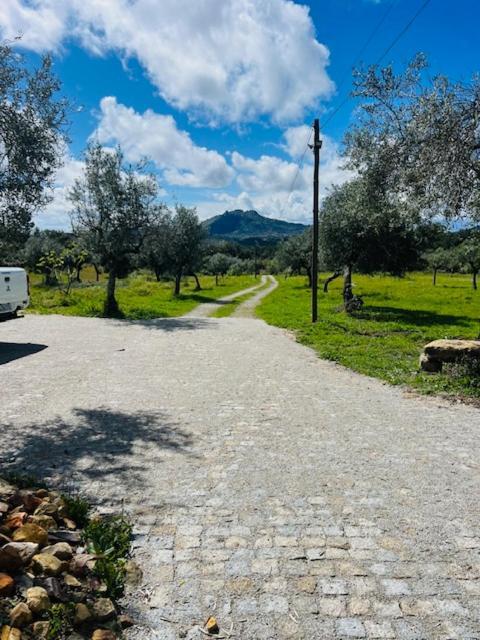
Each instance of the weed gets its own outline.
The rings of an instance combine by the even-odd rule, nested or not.
[[[55,604],[49,609],[48,613],[49,627],[47,635],[47,640],[63,640],[69,637],[70,634],[73,630],[73,622],[75,609],[75,605],[71,602],[66,604]]]
[[[12,471],[3,473],[1,477],[7,482],[15,486],[19,489],[29,489],[33,488],[38,489],[47,489],[47,485],[34,476],[27,474]]]
[[[64,502],[67,515],[76,523],[78,527],[82,528],[86,527],[89,521],[88,515],[90,508],[89,502],[78,495],[62,494],[62,498]]]

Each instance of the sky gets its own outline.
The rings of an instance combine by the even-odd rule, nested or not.
[[[376,63],[425,0],[201,0],[0,0],[0,39],[13,42],[24,54],[28,65],[36,66],[42,54],[51,53],[63,93],[72,103],[63,167],[57,172],[52,202],[34,218],[40,228],[69,228],[68,190],[82,172],[84,147],[93,139],[109,147],[120,144],[129,163],[150,158],[161,188],[161,197],[165,204],[195,206],[202,219],[233,209],[254,209],[267,216],[308,224],[312,206],[312,153],[306,147],[314,117],[320,117],[322,139],[320,189],[323,198],[331,186],[348,180],[352,174],[344,168],[341,140],[356,116],[356,102],[350,98],[334,116],[329,118],[350,93],[352,65]],[[429,75],[444,74],[455,80],[467,80],[479,70],[480,50],[478,35],[480,4],[478,0],[432,0],[381,63],[401,68],[420,50],[426,54],[430,62]]]

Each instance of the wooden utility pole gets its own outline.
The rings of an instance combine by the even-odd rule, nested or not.
[[[312,323],[317,322],[318,314],[318,248],[319,226],[319,167],[320,149],[322,145],[319,135],[319,119],[314,119],[314,141],[312,146],[314,157],[313,195],[313,223],[311,273],[312,297],[311,303]]]

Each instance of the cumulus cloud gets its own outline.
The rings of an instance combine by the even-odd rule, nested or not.
[[[64,2],[57,0],[2,0],[0,7],[0,30],[3,38],[11,38],[23,32],[23,46],[39,51],[59,48],[67,38],[76,38],[87,48],[96,53],[114,50],[124,57],[135,57],[143,66],[163,97],[174,106],[206,118],[210,122],[241,122],[266,116],[276,122],[294,121],[302,117],[304,112],[332,94],[333,84],[326,71],[329,61],[329,50],[316,39],[314,26],[307,7],[287,0],[210,0],[206,1],[178,0],[71,0]]]
[[[163,177],[169,184],[182,186],[220,188],[227,186],[233,178],[233,171],[224,158],[216,151],[195,145],[188,133],[178,129],[175,120],[172,116],[159,114],[147,109],[142,115],[133,109],[118,103],[115,97],[106,97],[101,100],[99,125],[93,135],[102,143],[119,143],[129,161],[136,162],[147,156],[163,172]]]

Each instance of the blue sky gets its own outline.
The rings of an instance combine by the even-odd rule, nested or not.
[[[144,156],[152,157],[162,190],[162,198],[170,204],[177,201],[196,206],[202,218],[233,208],[255,208],[265,215],[303,222],[309,221],[311,206],[309,152],[299,173],[296,166],[305,146],[309,126],[316,115],[325,120],[350,90],[350,70],[373,28],[384,18],[381,28],[360,59],[374,63],[424,0],[313,0],[306,2],[271,0],[2,0],[0,7],[0,34],[4,40],[23,34],[19,45],[34,65],[42,52],[51,52],[66,95],[77,106],[70,119],[70,148],[65,150],[65,166],[58,172],[54,202],[35,219],[39,227],[68,227],[67,189],[82,170],[82,152],[91,136],[108,146],[120,143],[133,163]],[[467,81],[478,69],[480,48],[477,33],[480,22],[480,4],[475,0],[433,0],[383,62],[402,66],[419,50],[427,54],[431,64],[430,75],[442,74]],[[349,179],[340,157],[343,134],[355,116],[354,103],[350,100],[322,130],[325,145],[322,151],[321,188],[323,195],[331,184]]]

